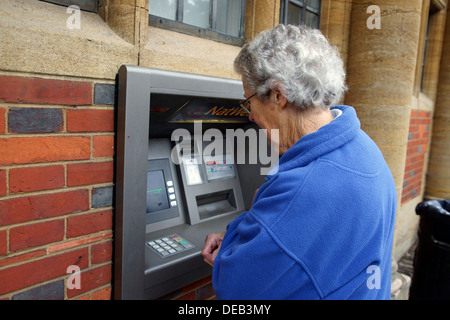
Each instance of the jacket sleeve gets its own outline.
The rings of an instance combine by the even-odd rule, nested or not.
[[[308,275],[299,263],[290,257],[273,239],[269,231],[254,218],[248,211],[243,217],[234,223],[230,223],[218,255],[215,261],[213,272],[213,285],[218,299],[249,299],[253,300],[260,299],[321,299]]]

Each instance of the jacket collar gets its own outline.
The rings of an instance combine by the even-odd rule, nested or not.
[[[353,107],[344,105],[339,105],[330,109],[338,109],[342,111],[341,115],[315,132],[309,134],[301,138],[282,156],[277,164],[275,164],[268,174],[268,176],[273,175],[278,171],[282,172],[297,167],[301,167],[306,165],[320,157],[333,151],[339,148],[347,143],[355,137],[360,129],[360,122]]]

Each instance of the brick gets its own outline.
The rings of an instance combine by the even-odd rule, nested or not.
[[[6,121],[5,116],[6,110],[4,108],[0,108],[0,134],[4,134],[6,131]]]
[[[63,240],[64,234],[64,220],[56,220],[54,221],[44,222],[23,226],[15,227],[10,230],[10,250],[13,251],[34,247],[46,244]]]
[[[197,289],[196,294],[196,300],[205,300],[215,295],[215,291],[214,291],[212,283],[210,283],[206,285]]]
[[[0,230],[0,256],[3,255],[5,255],[7,252],[7,231],[5,230]]]
[[[175,298],[175,300],[196,300],[196,293],[197,292],[193,291],[186,294],[184,294]],[[167,298],[167,299],[171,299],[171,297],[167,296],[166,296],[162,298],[164,299]]]
[[[113,192],[114,188],[113,186],[110,186],[106,187],[94,188],[92,191],[92,197],[91,206],[94,208],[99,208],[103,207],[112,206],[113,204]]]
[[[412,186],[419,186],[422,182],[422,174],[420,173],[415,175],[406,177],[404,181],[405,181],[407,186],[406,188],[408,188]]]
[[[412,199],[412,195],[410,194],[402,196],[401,203],[402,204],[406,203],[408,200]]]
[[[63,166],[49,166],[47,167],[37,167],[27,168],[11,169],[9,176],[9,187],[10,193],[21,192],[28,192],[32,191],[53,189],[63,187],[65,183],[65,172]]]
[[[431,113],[426,111],[415,110],[411,110],[411,117],[420,118],[429,118],[431,117]]]
[[[201,279],[189,285],[182,288],[182,292],[185,293],[192,291],[198,288],[202,287],[206,285],[212,281],[212,277],[211,276],[207,276],[207,277]]]
[[[55,252],[69,249],[99,241],[112,238],[112,233],[110,230],[109,232],[105,232],[101,234],[96,235],[85,238],[78,239],[62,243],[52,245],[48,246],[47,250],[50,254]]]
[[[112,157],[114,154],[114,136],[94,136],[93,139],[93,156],[96,157]]]
[[[111,84],[104,84],[96,83],[94,87],[94,104],[101,105],[114,105],[115,101],[115,85]]]
[[[6,185],[7,187],[6,178],[6,170],[0,170],[0,196],[6,195],[7,191]]]
[[[92,264],[96,264],[105,262],[113,260],[112,259],[112,241],[108,241],[103,243],[97,244],[92,246],[91,251],[91,262]]]
[[[410,120],[410,124],[418,125],[423,124],[425,124],[426,125],[431,123],[431,119],[429,118],[411,118]]]
[[[408,147],[407,150],[407,156],[409,156],[413,154],[418,153],[418,147],[416,146],[412,146],[414,147]]]
[[[420,154],[416,153],[412,155],[409,155],[406,159],[406,165],[417,162],[425,160],[424,159],[425,154]]]
[[[0,75],[0,101],[18,103],[54,104],[67,105],[92,105],[92,83],[87,82],[47,79],[41,78],[32,78],[16,76],[10,76]]]
[[[112,229],[112,211],[104,211],[106,212],[92,213],[73,217],[69,217],[67,221],[67,238],[72,238],[95,233],[102,231],[108,230]]]
[[[402,203],[406,202],[406,201],[415,197],[420,194],[421,190],[421,186],[420,185],[414,188],[409,189],[408,191],[404,191],[402,194]]]
[[[67,266],[76,265],[83,269],[87,267],[89,258],[88,253],[88,248],[83,248],[81,249],[68,252],[59,255],[48,257],[11,267],[0,270],[0,295],[28,287],[38,283],[50,280],[67,274]]]
[[[67,131],[72,132],[114,132],[114,110],[67,110]]]
[[[424,165],[424,161],[418,161],[420,162],[416,162],[412,163],[412,162],[407,164],[405,168],[405,172],[410,172],[408,171],[422,169]]]
[[[111,300],[112,296],[111,297],[112,289],[111,287],[107,287],[109,288],[104,288],[99,290],[92,293],[92,300]]]
[[[0,157],[0,165],[24,164],[31,163],[36,163],[67,160],[81,160],[90,158],[90,137],[25,137],[23,138],[0,138],[0,150],[2,150]]]
[[[64,300],[64,280],[59,280],[39,286],[12,296],[12,300]]]
[[[20,262],[26,261],[39,257],[45,256],[47,253],[45,249],[40,249],[35,251],[34,251],[12,256],[5,257],[0,260],[0,267],[2,267],[11,264],[16,264]]]
[[[428,130],[429,126],[425,124],[414,124],[409,126],[409,132],[415,134],[417,133],[428,132]]]
[[[407,187],[403,189],[402,194],[402,195],[406,195],[415,190],[420,190],[421,182],[422,181],[415,181],[407,186]]]
[[[418,132],[414,133],[410,133],[411,137],[410,141],[411,140],[415,139],[428,138],[429,134],[429,132]],[[427,140],[428,142],[428,139]]]
[[[94,184],[98,183],[113,182],[113,176],[114,172],[113,162],[89,163],[68,165],[67,170],[67,182],[68,186],[76,186]]]
[[[71,289],[67,288],[67,294],[68,298],[71,298],[99,287],[106,285],[111,282],[111,274],[112,265],[106,265],[100,267],[82,272],[80,276],[81,282],[81,289]]]
[[[41,219],[54,217],[89,210],[89,190],[76,190],[72,191],[52,194],[24,197],[0,201],[0,226],[8,225]]]
[[[63,118],[62,109],[30,108],[13,108],[9,110],[8,117],[8,131],[12,133],[44,133],[61,132],[63,127]]]

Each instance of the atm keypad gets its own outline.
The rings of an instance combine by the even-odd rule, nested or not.
[[[185,239],[177,234],[173,234],[166,236],[150,241],[148,241],[147,244],[151,249],[159,255],[164,258],[190,249],[196,247]]]

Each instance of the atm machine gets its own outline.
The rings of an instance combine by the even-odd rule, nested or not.
[[[114,299],[156,299],[211,274],[212,268],[204,262],[201,253],[207,233],[225,232],[228,223],[242,212],[250,208],[255,190],[265,181],[260,171],[261,163],[248,161],[252,155],[248,154],[247,161],[235,161],[245,153],[250,153],[250,140],[246,141],[243,148],[229,148],[228,132],[252,130],[256,129],[239,106],[239,101],[244,99],[242,81],[124,65],[119,69],[118,78],[117,144],[116,151],[115,236],[114,263]]]

